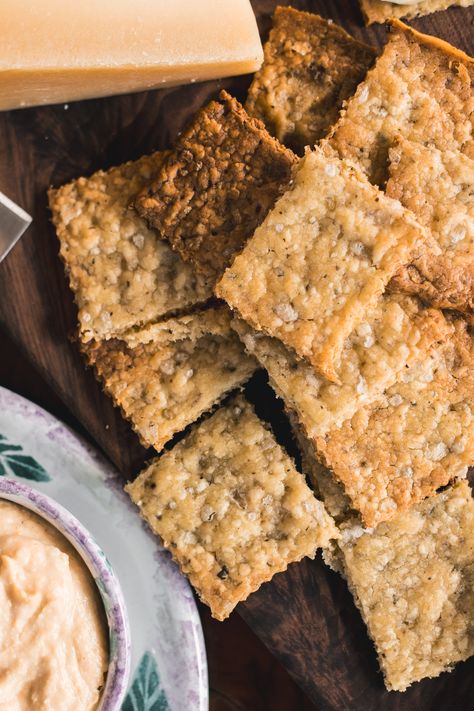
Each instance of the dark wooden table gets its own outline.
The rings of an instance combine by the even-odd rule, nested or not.
[[[56,395],[50,409],[68,421],[72,416],[114,463],[125,480],[135,476],[147,455],[129,427],[102,392],[68,337],[76,322],[75,309],[58,256],[57,241],[49,221],[45,192],[49,185],[57,186],[71,179],[169,146],[191,115],[223,87],[243,99],[250,77],[240,78],[145,93],[70,104],[67,110],[62,105],[0,113],[0,189],[28,210],[35,221],[5,261],[0,264],[0,324]],[[360,711],[417,711],[462,709],[474,695],[474,660],[458,666],[452,674],[421,682],[403,694],[385,692],[372,645],[343,581],[323,565],[320,558],[291,566],[239,606],[239,612],[311,698],[321,709]],[[210,652],[211,683],[224,665],[244,694],[216,708],[259,709],[304,709],[305,702],[294,686],[278,687],[284,674],[274,668],[260,646],[241,661],[232,636],[247,635],[237,617],[219,626],[210,623],[206,612],[203,616]],[[415,21],[413,26],[449,41],[472,54],[474,9],[455,8]],[[364,29],[356,0],[292,0],[297,8],[313,10],[342,24],[357,37],[380,46],[386,33],[383,27]],[[39,377],[19,370],[16,352],[5,370],[3,382],[45,405]],[[267,30],[276,0],[252,0],[264,35]],[[214,696],[213,704],[223,704],[228,692],[222,691],[221,696]],[[6,359],[5,337],[2,339],[2,361]],[[265,697],[267,687],[276,689],[275,694]],[[249,674],[241,684],[244,667]],[[255,672],[255,684],[247,682]]]

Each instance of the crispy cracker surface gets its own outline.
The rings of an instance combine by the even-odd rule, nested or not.
[[[270,135],[261,122],[251,118],[235,99],[222,91],[221,102],[213,101],[198,113],[189,127],[179,138],[175,147],[164,162],[154,179],[136,202],[137,211],[166,238],[183,258],[191,263],[213,283],[229,264],[234,254],[239,251],[291,180],[291,169],[297,157]]]
[[[337,119],[344,100],[353,94],[357,85],[364,77],[375,56],[375,49],[357,41],[336,24],[311,13],[298,11],[290,7],[277,7],[273,19],[273,26],[264,49],[264,62],[261,68],[255,75],[249,90],[246,107],[249,114],[262,120],[272,135],[299,154],[303,154],[305,146],[312,146],[325,135],[331,126]]]
[[[187,339],[196,341],[200,338],[208,335],[225,337],[229,337],[229,310],[221,305],[216,307],[210,307],[172,318],[149,324],[145,327],[128,331],[123,335],[122,340],[132,348],[152,342],[159,343],[170,343]]]
[[[337,543],[340,538],[347,540],[349,536],[354,537],[372,529],[363,528],[359,513],[352,508],[351,502],[340,481],[336,480],[333,474],[322,462],[316,448],[314,440],[308,438],[295,413],[287,411],[291,424],[293,433],[301,454],[302,471],[318,497],[323,503],[325,508],[334,519],[340,535],[338,539],[331,539],[322,551],[323,560],[330,568],[344,577],[344,570],[341,550]]]
[[[417,33],[398,23],[377,61],[346,106],[339,120],[330,133],[328,140],[341,156],[358,162],[371,181],[378,185],[383,185],[387,177],[388,150],[397,135],[422,144],[433,146],[441,150],[459,151],[474,159],[474,146],[472,138],[474,115],[474,96],[473,91],[474,61],[455,48],[434,38]]]
[[[474,654],[474,504],[468,483],[463,481],[435,496],[427,499],[389,522],[380,524],[372,533],[348,528],[339,544],[345,576],[374,642],[388,689],[402,691],[414,682],[426,677],[435,677]]]
[[[227,617],[236,605],[276,573],[285,570],[289,564],[306,556],[313,557],[317,548],[338,535],[333,522],[307,486],[302,475],[295,470],[293,463],[243,398],[239,397],[193,429],[189,435],[171,450],[152,462],[127,489],[131,497],[154,532],[159,535],[204,602],[209,606],[214,617],[221,620]]]
[[[385,389],[393,385],[407,366],[426,359],[433,345],[446,339],[452,330],[440,311],[424,308],[419,301],[411,297],[395,294],[382,297],[366,319],[345,342],[337,372],[339,384],[332,383],[315,372],[311,365],[277,340],[255,331],[242,321],[234,320],[232,325],[237,331],[245,346],[248,353],[253,355],[268,372],[271,385],[289,409],[295,412],[308,437],[322,436],[331,429],[339,427],[359,409],[380,397]]]
[[[375,22],[382,23],[392,18],[404,18],[411,19],[415,17],[427,15],[435,12],[444,10],[452,6],[468,7],[472,5],[474,0],[422,0],[406,5],[402,5],[391,2],[386,2],[382,0],[359,0],[363,12],[369,25]]]
[[[414,254],[420,252],[427,233],[399,203],[390,199],[369,183],[353,165],[340,159],[328,148],[307,153],[300,163],[291,189],[281,198],[218,284],[215,291],[252,326],[278,338],[310,362],[324,376],[337,382],[337,365],[345,340],[363,320],[367,311],[377,302],[391,276]]]
[[[354,519],[358,515],[352,509],[350,500],[344,492],[342,485],[336,480],[331,472],[321,461],[315,447],[314,441],[309,439],[296,413],[286,409],[291,425],[293,434],[299,449],[301,456],[302,471],[318,497],[324,504],[325,508],[335,521],[338,528],[343,527],[346,521]],[[333,541],[328,545],[332,547]]]
[[[317,450],[324,462],[343,485],[354,509],[360,512],[363,523],[370,527],[389,519],[426,497],[435,494],[436,490],[456,478],[466,476],[468,467],[474,464],[474,341],[466,330],[465,323],[459,320],[451,340],[435,350],[423,361],[405,370],[400,381],[385,391],[383,397],[369,406],[362,408],[341,426],[316,439]]]
[[[206,300],[211,296],[210,286],[176,255],[157,233],[148,229],[144,221],[129,208],[130,203],[161,166],[165,157],[165,153],[157,153],[106,171],[100,171],[88,178],[83,177],[57,189],[49,191],[49,202],[55,227],[60,243],[60,252],[78,308],[80,336],[82,341],[108,339],[119,335],[128,329]]]
[[[154,325],[129,337],[131,344],[115,339],[107,341],[84,344],[83,349],[89,364],[93,366],[106,391],[130,422],[145,446],[152,446],[159,452],[166,442],[222,399],[225,394],[244,383],[257,367],[254,359],[246,355],[242,345],[230,327],[230,318],[226,309],[221,307],[166,321],[157,330]]]
[[[390,150],[389,179],[386,190],[387,194],[396,199],[413,212],[421,223],[428,227],[441,253],[437,255],[428,247],[419,258],[401,270],[391,283],[394,289],[417,294],[437,307],[458,309],[474,317],[474,160],[458,152],[439,150],[399,138]]]

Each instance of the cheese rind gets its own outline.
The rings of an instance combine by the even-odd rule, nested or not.
[[[72,6],[59,0],[44,0],[40,3],[32,3],[27,0],[7,0],[2,6],[2,21],[0,25],[0,110],[153,89],[166,84],[177,84],[251,72],[259,68],[264,58],[255,19],[249,0],[234,0],[231,4],[215,0],[201,0],[191,3],[184,0],[136,0],[132,4],[126,0],[85,0]]]

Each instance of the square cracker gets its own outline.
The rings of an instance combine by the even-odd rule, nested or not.
[[[78,308],[80,339],[85,342],[115,337],[132,327],[149,322],[208,299],[211,294],[210,286],[176,255],[155,231],[148,229],[143,219],[129,209],[129,205],[163,163],[165,153],[156,153],[105,171],[99,171],[88,178],[82,177],[64,186],[49,191],[49,202],[60,245],[60,252]]]
[[[186,438],[153,462],[126,489],[153,531],[159,535],[195,588],[200,597],[211,609],[212,615],[219,620],[225,619],[239,602],[291,563],[307,556],[313,557],[319,546],[327,545],[330,539],[337,536],[335,525],[320,502],[316,500],[290,458],[276,442],[268,428],[257,418],[251,407],[241,396],[194,428]]]
[[[417,294],[433,305],[443,308],[453,308],[464,312],[474,319],[474,160],[457,151],[442,151],[400,138],[390,149],[389,179],[386,189],[387,194],[396,199],[413,212],[421,223],[429,228],[441,254],[435,255],[432,249],[427,249],[417,260],[402,269],[390,284],[398,290]]]
[[[386,2],[383,0],[359,0],[363,12],[369,24],[376,22],[381,23],[392,18],[403,18],[412,19],[412,18],[429,14],[446,9],[451,6],[456,6],[467,7],[473,4],[474,0],[422,0],[405,5],[392,2]]]
[[[242,345],[230,326],[230,314],[224,306],[165,321],[129,335],[127,341],[114,339],[107,341],[84,344],[82,349],[103,385],[105,391],[121,409],[124,416],[129,420],[145,446],[152,446],[159,452],[166,442],[222,399],[226,393],[243,384],[256,368],[256,360],[246,355]]]
[[[459,151],[474,159],[473,127],[474,117],[474,60],[442,40],[419,33],[397,21],[393,21],[394,30],[377,61],[346,106],[327,139],[340,156],[357,161],[372,183],[383,185],[387,177],[388,150],[397,135],[413,141],[445,150]]]
[[[344,100],[351,96],[373,62],[376,54],[374,49],[356,40],[338,25],[315,14],[296,10],[290,7],[277,7],[273,19],[273,26],[264,49],[264,63],[253,79],[245,106],[249,114],[262,120],[271,134],[298,153],[303,154],[305,146],[312,146],[324,136],[337,119]]]
[[[399,203],[387,197],[370,183],[352,164],[341,160],[327,147],[307,153],[298,166],[291,190],[283,195],[217,285],[216,294],[222,298],[255,328],[278,338],[308,360],[324,376],[337,382],[337,365],[345,340],[365,317],[367,310],[375,304],[392,275],[414,255],[420,252],[427,233]]]
[[[474,654],[474,503],[467,481],[462,481],[435,496],[425,500],[389,522],[380,524],[373,532],[363,532],[359,529],[346,529],[339,543],[343,571],[375,645],[387,689],[403,691],[412,683],[426,677],[435,677]]]
[[[225,92],[220,93],[221,102],[213,101],[196,115],[188,129],[181,134],[176,145],[136,203],[137,211],[166,238],[183,259],[192,263],[196,269],[214,283],[228,265],[235,253],[239,251],[291,180],[291,170],[297,156],[268,134],[262,122],[251,118],[237,101]]]
[[[392,294],[382,297],[373,309],[367,315],[367,320],[357,328],[344,344],[337,373],[339,384],[334,383],[317,374],[309,363],[299,357],[278,340],[255,331],[242,321],[235,319],[232,324],[242,340],[248,353],[256,357],[259,362],[268,372],[270,383],[289,410],[294,412],[308,437],[314,438],[340,426],[359,409],[380,397],[386,389],[395,383],[406,366],[424,360],[433,346],[447,338],[452,329],[440,311],[425,308],[418,300],[408,296]]]
[[[474,341],[467,331],[465,323],[460,320],[455,323],[455,332],[449,342],[433,351],[422,363],[406,368],[400,381],[385,391],[383,397],[360,410],[340,427],[329,431],[325,436],[316,438],[316,447],[325,464],[343,486],[353,508],[360,512],[363,524],[370,527],[392,518],[454,479],[465,477],[469,466],[474,465]]]

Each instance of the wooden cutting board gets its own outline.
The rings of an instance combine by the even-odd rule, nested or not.
[[[58,245],[49,220],[46,197],[47,188],[138,157],[153,150],[168,147],[190,117],[224,86],[242,100],[249,83],[249,77],[72,104],[0,113],[0,189],[31,213],[35,222],[0,267],[0,319],[6,331],[23,348],[37,368],[120,471],[125,480],[135,475],[147,455],[132,431],[100,389],[69,339],[76,321],[75,309],[58,256]],[[474,695],[474,659],[459,665],[453,673],[419,683],[403,694],[385,691],[374,653],[363,624],[343,581],[318,560],[299,563],[264,586],[238,610],[321,709],[363,711],[450,709],[467,708]],[[419,30],[442,37],[472,55],[474,48],[474,9],[455,8],[412,23]],[[379,46],[385,39],[384,27],[364,28],[356,0],[292,1],[293,6],[333,18],[357,37]],[[253,0],[263,36],[268,30],[275,0]],[[263,398],[258,382],[253,388],[254,400]]]

